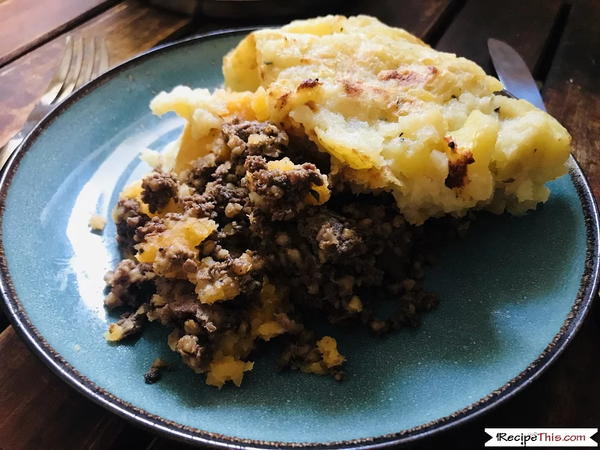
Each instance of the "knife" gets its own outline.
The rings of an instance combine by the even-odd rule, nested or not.
[[[489,53],[491,57],[493,65],[501,82],[509,93],[518,98],[524,99],[540,109],[546,111],[545,107],[537,85],[526,64],[522,58],[514,48],[502,41],[491,38],[487,41]]]

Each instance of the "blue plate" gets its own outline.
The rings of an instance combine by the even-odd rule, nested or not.
[[[182,84],[213,88],[222,83],[221,57],[246,34],[238,31],[195,38],[156,49],[115,68],[84,87],[42,121],[12,159],[0,182],[1,224],[0,284],[8,314],[28,344],[57,374],[88,397],[120,415],[175,437],[196,443],[229,444],[257,447],[291,444],[359,447],[410,441],[460,423],[505,400],[536,378],[563,350],[581,324],[597,288],[598,262],[598,216],[591,192],[578,166],[572,161],[571,174],[551,183],[552,196],[544,206],[523,217],[481,216],[465,241],[448,243],[438,264],[427,273],[428,288],[440,294],[440,307],[425,316],[421,327],[377,339],[364,332],[336,330],[334,334],[347,358],[348,379],[340,384],[332,379],[292,372],[276,373],[273,353],[260,358],[240,389],[228,385],[220,391],[205,385],[202,377],[183,367],[177,355],[166,348],[166,330],[152,326],[137,341],[111,347],[102,336],[112,318],[103,307],[103,274],[119,260],[114,224],[110,220],[103,234],[90,233],[87,222],[93,212],[109,217],[121,188],[150,169],[136,157],[142,148],[161,150],[180,133],[182,123],[173,115],[159,119],[151,115],[147,104],[157,92]],[[157,385],[145,385],[142,374],[159,355],[174,366]]]

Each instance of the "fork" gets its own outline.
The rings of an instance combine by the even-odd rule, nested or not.
[[[41,120],[51,110],[67,98],[77,89],[89,81],[97,77],[108,69],[108,52],[105,40],[97,37],[89,39],[79,37],[74,39],[67,35],[65,42],[65,50],[60,64],[57,70],[45,91],[28,116],[23,126],[0,150],[0,169],[3,168],[9,158],[18,147],[27,135]]]

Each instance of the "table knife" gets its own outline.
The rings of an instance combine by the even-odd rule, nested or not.
[[[545,111],[544,103],[536,83],[526,64],[522,58],[514,48],[502,41],[491,38],[487,42],[490,56],[498,77],[508,92],[517,98],[524,99],[540,109]]]

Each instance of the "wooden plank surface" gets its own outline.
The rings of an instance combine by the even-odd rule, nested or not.
[[[504,0],[502,1],[469,1],[456,16],[446,32],[436,46],[438,50],[455,53],[479,63],[488,73],[494,73],[487,49],[487,38],[492,37],[503,40],[518,49],[531,70],[534,71],[543,54],[548,37],[558,16],[562,4],[561,0]]]
[[[82,401],[82,397],[53,374],[37,358],[33,356],[10,326],[0,336],[0,353],[2,361],[0,368],[0,448],[7,450],[30,449],[105,449],[113,443],[124,425],[122,420],[89,401]]]
[[[548,74],[543,92],[544,99],[551,114],[558,118],[574,137],[573,150],[577,159],[583,167],[594,192],[596,199],[600,200],[600,32],[598,22],[600,15],[600,2],[591,0],[574,3],[563,38],[554,58],[554,63]]]
[[[0,450],[37,449],[104,449],[111,448],[144,449],[153,437],[89,401],[54,376],[26,347],[10,327],[1,326],[0,345]],[[114,65],[182,32],[190,22],[189,18],[151,8],[135,0],[127,0],[88,21],[72,32],[74,36],[106,36],[110,56],[110,64]],[[0,69],[0,146],[19,128],[45,88],[59,61],[65,40],[61,37],[39,47]],[[0,316],[0,326],[6,320]]]
[[[462,2],[457,0],[442,0],[422,1],[416,0],[399,2],[396,0],[379,0],[381,1],[358,2],[350,3],[350,6],[343,12],[348,15],[363,14],[371,15],[377,17],[388,25],[403,28],[427,41],[443,22],[446,15],[458,9]]]
[[[446,23],[446,19],[451,19],[452,13],[458,10],[464,0],[404,0],[400,3],[396,0],[377,0],[373,1],[359,1],[347,2],[347,6],[343,7],[331,13],[348,15],[365,14],[371,15],[379,18],[388,25],[404,28],[427,41],[438,29],[438,25]],[[256,26],[281,25],[292,19],[272,18],[227,19],[199,18],[193,31],[200,33],[227,28]]]
[[[149,7],[135,0],[127,0],[83,24],[70,34],[83,37],[105,36],[112,66],[154,46],[184,29],[190,22],[190,18]],[[14,134],[19,130],[38,98],[42,95],[58,65],[64,48],[64,36],[47,43],[0,69],[0,97],[2,104],[0,111],[0,147]]]
[[[5,364],[0,364],[0,450],[39,448],[44,441],[44,448],[85,448],[169,450],[192,448],[138,429],[94,405],[63,384],[25,348],[10,327],[0,335],[0,356]],[[461,8],[463,2],[435,0],[424,2],[417,0],[402,2],[402,8],[397,8],[397,1],[365,2],[351,7],[376,15],[388,23],[405,28],[435,42],[440,35],[438,47],[468,56],[485,66],[487,62],[485,39],[492,34],[511,43],[523,54],[530,67],[539,66],[546,56],[548,35],[554,27],[560,8],[559,1],[526,3],[511,0],[502,3],[469,1]],[[516,397],[492,412],[466,425],[414,446],[419,449],[450,448],[463,449],[480,448],[485,440],[483,426],[597,426],[600,416],[597,407],[600,403],[600,367],[595,360],[600,334],[599,323],[588,320],[565,353],[539,380]],[[544,95],[551,112],[568,127],[574,137],[575,152],[589,176],[596,195],[600,195],[600,175],[596,161],[599,153],[600,103],[597,86],[600,43],[596,23],[600,17],[599,2],[579,1],[572,8],[564,35],[547,76]],[[127,1],[79,28],[76,32],[91,35],[107,31],[113,64],[159,42],[186,25],[186,19],[148,9],[136,2]],[[15,129],[44,87],[49,76],[61,50],[61,40],[55,40],[0,70],[0,143],[11,127]],[[196,30],[201,32],[226,26],[223,22],[202,20]],[[500,16],[496,21],[486,20],[494,7]],[[458,14],[446,33],[441,33],[454,14]],[[17,427],[20,433],[13,438],[6,439]]]
[[[5,0],[0,2],[0,66],[11,60],[16,58],[35,46],[57,35],[85,18],[90,17],[116,3],[119,0],[65,0],[55,1],[25,0]]]

